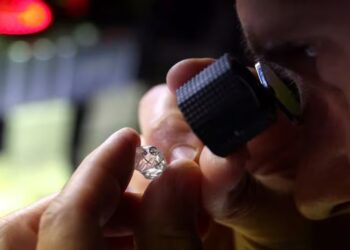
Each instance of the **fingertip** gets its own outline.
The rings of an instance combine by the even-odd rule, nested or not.
[[[200,59],[187,59],[179,62],[172,67],[168,72],[166,79],[167,84],[169,89],[170,89],[174,94],[177,88],[178,88],[206,67],[214,62],[216,60],[209,58],[204,58]]]
[[[179,219],[175,224],[182,223],[188,224],[192,221],[183,221],[184,217],[190,220],[194,218],[198,212],[200,204],[200,198],[201,194],[200,190],[201,184],[201,174],[198,165],[194,162],[189,160],[181,159],[182,160],[177,160],[171,163],[166,171],[157,179],[150,184],[144,195],[144,205],[146,209],[144,211],[151,217],[156,216],[158,224],[166,224],[171,226],[175,219]]]
[[[189,159],[183,158],[184,159],[179,159],[173,160],[169,166],[170,168],[175,169],[181,169],[177,171],[188,171],[188,169],[198,169],[199,167],[199,165],[194,161]]]
[[[181,194],[182,198],[187,202],[189,206],[193,206],[198,208],[200,201],[200,197],[202,176],[201,171],[197,163],[191,160],[185,159],[179,159],[172,162],[169,166],[168,171],[165,171],[165,175],[163,178],[163,182],[164,186],[168,183],[172,183],[172,187],[169,188],[169,195],[173,190],[177,193]]]
[[[140,136],[137,131],[131,128],[126,127],[119,130],[113,134],[107,139],[105,143],[107,144],[112,143],[116,143],[120,144],[121,139],[122,140],[126,140],[124,141],[128,143],[125,145],[130,145],[134,147],[136,147],[140,145]]]
[[[108,175],[108,172],[118,179],[118,183],[120,184],[121,190],[125,189],[131,177],[133,171],[133,167],[136,148],[140,145],[140,136],[134,129],[130,128],[122,128],[113,134],[99,147],[85,159],[81,165],[89,165],[101,174]],[[103,171],[100,172],[99,169]],[[98,166],[100,167],[93,167]]]
[[[188,213],[198,200],[200,195],[200,187],[201,181],[200,170],[197,164],[193,161],[182,159],[172,162],[161,176],[151,182],[143,197],[144,201],[143,205],[147,207],[153,207],[156,209],[146,209],[145,212],[153,214],[155,210],[162,211],[162,214],[175,215],[180,209],[182,213]],[[157,217],[166,220],[172,216]],[[185,206],[188,205],[187,210],[181,209]]]
[[[193,161],[181,159],[175,161],[170,164],[168,169],[157,179],[150,184],[143,197],[141,213],[141,219],[135,234],[136,242],[140,249],[166,249],[170,246],[177,246],[173,249],[200,249],[201,242],[200,241],[197,228],[197,220],[199,216],[200,196],[200,170],[197,164]]]
[[[185,188],[183,189],[195,187],[193,188],[199,188],[201,181],[201,172],[199,166],[195,161],[187,159],[178,159],[173,161],[172,161],[167,171],[165,171],[163,179],[164,179],[168,178],[170,182],[171,181],[177,183],[176,188]]]

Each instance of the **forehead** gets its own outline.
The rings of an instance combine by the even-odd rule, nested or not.
[[[297,35],[306,32],[314,32],[319,34],[319,29],[325,29],[324,25],[327,25],[336,18],[340,20],[344,11],[348,9],[350,1],[342,0],[335,1],[327,0],[237,0],[237,9],[244,31],[248,38],[253,37],[256,39],[267,41],[277,37],[280,39],[284,37],[293,38],[297,38]]]

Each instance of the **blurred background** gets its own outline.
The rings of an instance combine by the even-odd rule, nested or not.
[[[108,1],[86,0],[0,0],[0,215],[6,214],[46,195],[59,190],[84,156],[97,146],[113,132],[125,126],[137,128],[137,109],[138,101],[144,92],[153,85],[164,82],[167,70],[179,60],[190,57],[217,57],[227,51],[244,61],[239,24],[235,15],[233,0],[128,0]]]

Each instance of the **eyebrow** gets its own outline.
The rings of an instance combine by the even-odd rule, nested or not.
[[[245,55],[251,60],[258,61],[265,58],[267,56],[265,55],[269,53],[269,50],[253,33],[250,32],[246,33],[242,39],[242,45],[244,49]]]
[[[247,33],[245,37],[244,45],[246,54],[251,58],[257,61],[261,61],[279,60],[283,57],[289,56],[293,56],[295,52],[296,52],[306,44],[288,41],[279,40],[278,42],[268,44],[263,42],[252,33]]]
[[[278,46],[274,45],[267,45],[267,43],[262,41],[253,33],[248,31],[246,34],[245,38],[246,40],[246,48],[256,56],[257,56],[261,57],[271,53],[271,51],[273,51],[281,47],[280,42]]]
[[[261,25],[255,25],[255,24],[246,26],[244,31],[245,39],[246,39],[245,43],[248,50],[259,57],[276,53],[284,50],[288,47],[294,44],[289,40],[294,36],[291,34],[299,33],[302,31],[307,29],[304,25],[300,26],[300,24],[305,24],[309,17],[301,14],[305,12],[305,1],[308,2],[307,0],[297,0],[291,1],[285,0],[285,2],[282,0],[284,8],[289,8],[289,12],[284,15],[276,14],[275,21],[271,21],[271,17],[266,19],[268,20],[262,21],[262,28]],[[275,23],[276,19],[278,19],[278,23]],[[256,32],[255,29],[259,29]]]

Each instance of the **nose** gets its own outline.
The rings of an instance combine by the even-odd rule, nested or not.
[[[339,215],[350,213],[350,164],[347,155],[342,155],[330,160],[326,160],[322,157],[317,157],[323,160],[318,162],[316,158],[314,158],[303,164],[297,176],[296,183],[295,198],[299,211],[306,217],[313,220],[320,220]]]

